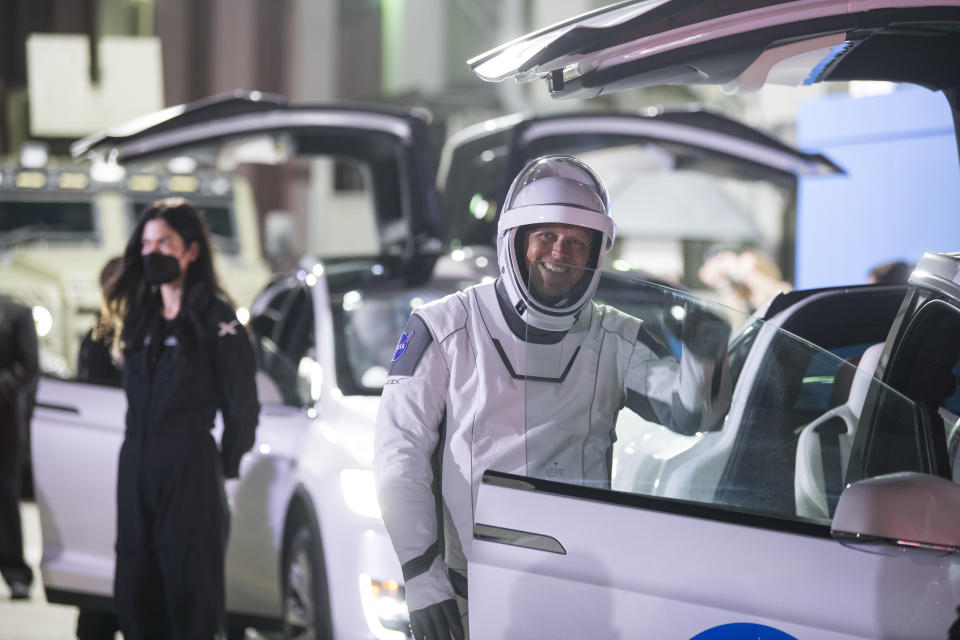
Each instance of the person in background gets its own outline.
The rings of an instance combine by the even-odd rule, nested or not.
[[[21,444],[29,427],[32,399],[39,371],[38,341],[31,309],[9,298],[0,296],[0,572],[10,589],[12,599],[28,599],[34,572],[25,561],[23,550],[22,526],[19,508],[22,472]]]
[[[117,366],[119,355],[116,343],[118,324],[109,314],[106,309],[102,309],[95,318],[91,329],[83,338],[78,356],[78,380],[111,386],[122,386],[122,370]],[[101,270],[99,280],[102,293],[106,292],[109,286],[123,268],[123,257],[116,257],[109,260]]]
[[[467,635],[467,566],[473,535],[473,509],[483,471],[491,469],[581,485],[609,487],[617,411],[624,406],[647,419],[688,435],[714,428],[729,403],[729,378],[725,358],[729,326],[716,316],[690,309],[685,319],[683,341],[683,355],[680,361],[636,318],[591,300],[599,283],[601,258],[613,245],[615,230],[606,190],[597,174],[580,160],[567,156],[545,156],[527,164],[511,185],[500,216],[497,241],[500,276],[495,282],[477,285],[416,309],[400,338],[383,391],[375,429],[375,478],[383,519],[401,564],[413,638],[420,640],[462,639]]]
[[[730,250],[723,250],[710,254],[698,271],[698,276],[702,282],[718,293],[722,304],[742,312],[753,313],[777,294],[791,291],[793,287],[782,279],[782,274],[779,268],[769,255],[757,249],[746,249],[738,253]]]
[[[104,299],[101,311],[97,314],[93,326],[83,339],[78,356],[78,380],[108,386],[122,386],[122,370],[116,365],[119,354],[114,347],[117,341],[118,323],[110,317]],[[77,620],[76,635],[79,640],[112,640],[119,629],[119,621],[114,611],[105,611],[81,607]],[[118,256],[109,260],[101,270],[99,280],[102,295],[107,291],[122,269],[123,265],[123,258]]]
[[[915,266],[905,261],[893,261],[878,265],[871,269],[868,275],[868,284],[897,284],[906,283]]]
[[[259,411],[255,381],[255,364],[252,344],[218,283],[213,264],[207,226],[196,208],[184,198],[169,198],[152,203],[141,214],[125,249],[122,269],[105,295],[110,315],[122,319],[123,381],[128,403],[125,436],[119,456],[117,491],[117,554],[114,595],[124,639],[212,639],[225,631],[224,559],[230,518],[222,481],[238,476],[241,456],[253,446]],[[224,428],[219,450],[211,432],[218,409],[222,415]]]

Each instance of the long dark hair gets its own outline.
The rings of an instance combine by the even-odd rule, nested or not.
[[[180,235],[186,251],[193,242],[198,246],[197,258],[187,268],[180,313],[173,324],[181,355],[190,359],[207,339],[206,320],[207,311],[216,297],[230,301],[219,284],[213,265],[208,227],[200,212],[186,199],[178,197],[159,200],[149,205],[140,215],[124,252],[122,270],[105,293],[107,304],[113,316],[122,319],[120,334],[124,355],[141,346],[152,323],[161,318],[162,302],[159,286],[151,286],[146,282],[142,256],[142,236],[145,225],[151,220],[161,219]]]

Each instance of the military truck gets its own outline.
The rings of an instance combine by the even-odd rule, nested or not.
[[[41,367],[45,373],[67,378],[74,374],[80,341],[91,326],[101,304],[98,274],[109,258],[121,255],[139,212],[152,201],[167,196],[185,196],[205,212],[215,250],[215,265],[224,287],[239,307],[238,314],[243,320],[254,296],[269,279],[269,269],[263,257],[252,191],[244,179],[225,176],[213,170],[172,171],[169,166],[127,171],[117,166],[52,161],[38,168],[9,163],[0,165],[0,292],[16,298],[32,307],[40,342]]]

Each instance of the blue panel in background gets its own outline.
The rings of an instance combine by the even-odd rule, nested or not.
[[[916,263],[924,251],[960,251],[960,166],[950,110],[944,95],[907,85],[892,94],[863,98],[835,95],[800,105],[797,116],[797,143],[802,149],[824,153],[848,171],[846,176],[801,178],[798,197],[796,263],[796,287],[802,288],[865,283],[869,269],[881,263],[901,259]]]

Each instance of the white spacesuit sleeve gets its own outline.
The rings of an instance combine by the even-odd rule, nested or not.
[[[729,408],[732,391],[725,346],[727,331],[717,338],[715,345],[703,350],[699,344],[692,349],[685,341],[680,362],[642,327],[631,356],[625,380],[626,406],[646,420],[660,424],[680,434],[689,435],[702,431],[714,430],[722,427],[722,420]]]
[[[442,556],[439,486],[440,465],[447,393],[450,374],[439,347],[421,317],[414,313],[410,319],[398,345],[384,389],[376,422],[374,467],[378,497],[384,522],[402,566],[408,608],[412,611],[455,597]]]

